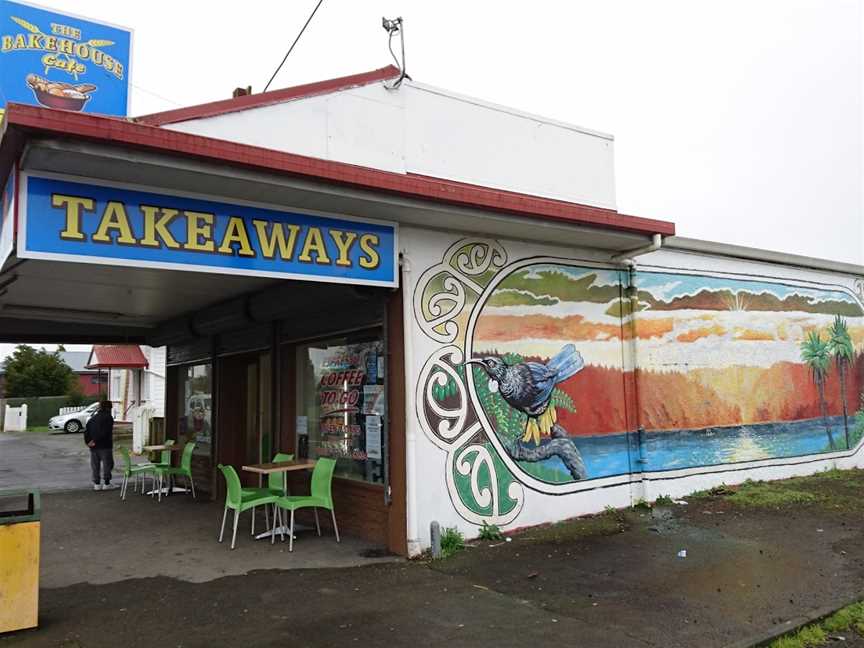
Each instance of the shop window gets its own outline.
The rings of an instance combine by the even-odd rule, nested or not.
[[[386,400],[384,346],[380,331],[300,345],[297,350],[297,375],[298,405],[296,426],[298,441],[298,453],[312,458],[329,457],[337,459],[336,476],[376,483],[384,483]]]
[[[178,392],[178,443],[193,441],[196,445],[194,454],[210,456],[213,440],[212,417],[212,374],[211,363],[183,367],[179,369]]]

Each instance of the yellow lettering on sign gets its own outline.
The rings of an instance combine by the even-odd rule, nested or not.
[[[42,64],[47,68],[56,68],[74,75],[85,72],[87,67],[73,59],[69,58],[62,59],[54,54],[44,54],[41,59]]]
[[[188,211],[183,212],[187,219],[187,241],[183,247],[187,250],[206,252],[214,252],[215,248],[215,244],[213,240],[213,225],[215,216],[211,213]]]
[[[14,45],[13,38],[9,35],[2,35],[2,51],[5,52],[13,49]]]
[[[338,266],[350,267],[352,264],[350,258],[350,251],[358,235],[354,232],[348,232],[332,229],[328,232],[338,248],[339,255],[335,263]]]
[[[116,201],[109,201],[104,211],[97,231],[93,234],[92,239],[94,242],[105,243],[112,243],[111,233],[116,231],[117,237],[116,243],[120,244],[133,245],[137,242],[133,235],[126,211],[123,203]]]
[[[283,223],[273,222],[269,236],[267,232],[268,221],[258,220],[253,220],[252,223],[256,230],[263,256],[268,259],[274,259],[278,245],[279,255],[282,260],[290,261],[293,257],[297,234],[300,228],[296,225],[292,224],[284,225]],[[285,230],[286,226],[288,230],[288,234],[286,239]]]
[[[322,265],[330,263],[322,233],[318,227],[310,227],[307,233],[303,249],[298,259],[300,262],[312,262],[311,254],[314,250],[316,256],[315,262]]]
[[[59,194],[54,193],[51,198],[51,205],[55,208],[65,208],[65,228],[60,233],[60,238],[66,240],[85,240],[85,236],[81,229],[81,216],[82,210],[90,212],[94,212],[95,201],[90,198]]]
[[[366,255],[359,258],[359,264],[362,268],[369,269],[376,269],[380,263],[380,256],[376,248],[379,244],[379,237],[374,234],[364,234],[360,239],[359,244],[361,249]]]
[[[147,247],[160,247],[164,244],[168,249],[180,249],[180,245],[171,233],[168,227],[172,220],[178,216],[178,209],[164,208],[141,204],[139,208],[143,215],[144,225],[144,235],[138,244]]]
[[[234,251],[232,247],[233,244],[238,244],[237,252],[238,256],[254,257],[255,253],[251,246],[243,219],[239,217],[234,216],[230,217],[220,245],[218,249],[218,253],[233,255]]]
[[[56,34],[69,36],[74,39],[79,40],[81,39],[81,33],[80,29],[65,25],[56,23],[50,23],[52,33]]]

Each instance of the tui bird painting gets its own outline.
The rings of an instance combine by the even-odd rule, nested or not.
[[[494,356],[466,361],[466,364],[475,364],[481,366],[489,376],[489,390],[493,392],[497,390],[510,406],[526,414],[528,418],[522,442],[532,441],[539,446],[541,434],[548,437],[557,420],[556,408],[550,404],[553,391],[556,386],[574,375],[584,368],[584,360],[573,344],[567,344],[551,359],[545,364],[537,362],[525,362],[509,365],[499,358]]]

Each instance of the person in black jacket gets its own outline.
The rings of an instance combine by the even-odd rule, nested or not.
[[[113,452],[113,418],[111,414],[112,406],[111,401],[102,401],[99,409],[87,422],[84,434],[84,441],[90,449],[92,476],[95,491],[112,489],[118,486],[111,484],[111,473],[114,465]],[[100,481],[100,463],[101,465],[101,477],[104,482],[104,487]]]

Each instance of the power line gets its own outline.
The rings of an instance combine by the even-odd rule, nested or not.
[[[300,31],[281,62],[264,88],[265,93],[282,67],[311,21],[318,9],[324,0],[319,0],[303,27]]]
[[[182,108],[183,104],[182,104],[174,100],[152,91],[137,84],[130,82],[130,85],[135,89],[174,105]]]

